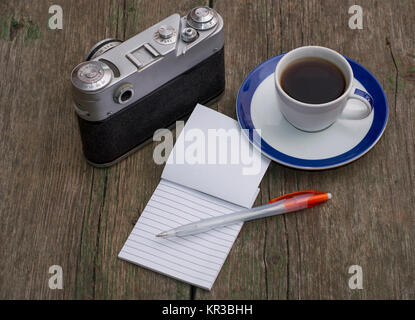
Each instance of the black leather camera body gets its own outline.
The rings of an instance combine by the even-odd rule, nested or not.
[[[124,42],[114,39],[103,40],[90,51],[86,60],[75,68],[72,73],[72,90],[85,157],[92,165],[103,167],[114,164],[135,151],[152,136],[157,129],[168,127],[192,112],[197,103],[207,104],[222,94],[225,87],[223,20],[217,12],[207,7],[196,7],[185,17],[174,14],[130,39]]]

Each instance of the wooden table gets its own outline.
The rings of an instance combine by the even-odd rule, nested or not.
[[[363,8],[363,30],[349,29],[349,7],[357,1],[226,1],[180,0],[119,1],[111,0],[45,1],[6,0],[0,3],[1,34],[0,41],[0,143],[1,147],[0,174],[0,298],[66,299],[330,299],[415,298],[415,144],[415,47],[415,1],[358,1]],[[235,98],[241,82],[255,66],[276,54],[309,44],[328,46],[356,60],[374,73],[386,91],[390,112],[388,126],[381,140],[367,155],[352,164],[333,170],[318,172],[294,170],[272,162],[261,184],[261,192],[256,204],[264,203],[273,196],[304,189],[328,190],[335,195],[331,203],[309,211],[259,220],[245,224],[211,291],[204,291],[118,259],[117,255],[159,181],[163,167],[155,164],[152,158],[155,143],[150,144],[124,161],[108,169],[92,168],[83,158],[78,130],[71,99],[69,75],[73,67],[82,61],[90,47],[99,40],[111,37],[127,39],[176,11],[183,15],[195,5],[211,5],[224,17],[226,34],[226,71],[227,87],[224,97],[212,108],[235,118]],[[51,2],[63,8],[63,30],[51,30],[47,27]],[[351,290],[348,286],[350,265],[360,265],[363,271],[363,290]],[[50,265],[60,265],[63,269],[63,289],[51,290],[48,285]]]

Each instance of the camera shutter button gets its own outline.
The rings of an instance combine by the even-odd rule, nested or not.
[[[187,43],[192,42],[198,38],[198,33],[195,29],[188,27],[186,28],[184,28],[181,35],[182,40]]]

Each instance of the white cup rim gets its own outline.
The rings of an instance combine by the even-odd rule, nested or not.
[[[280,94],[282,94],[285,98],[294,103],[301,106],[306,107],[316,108],[327,107],[335,104],[342,100],[349,95],[351,90],[352,90],[354,77],[352,69],[346,58],[336,51],[326,47],[318,46],[303,46],[292,50],[285,54],[280,60],[277,64],[274,74],[274,78],[276,86]],[[350,80],[348,86],[342,95],[334,100],[325,103],[319,104],[313,104],[302,102],[291,97],[282,89],[278,75],[284,66],[284,61],[294,54],[299,53],[297,52],[310,49],[312,48],[316,48],[320,50],[324,50],[329,52],[334,55],[338,56],[344,63],[350,75],[344,75],[350,77]],[[311,55],[310,57],[316,57]]]

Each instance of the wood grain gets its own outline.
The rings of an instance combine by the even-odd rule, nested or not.
[[[411,233],[414,221],[410,208],[414,200],[413,185],[413,123],[409,119],[414,116],[410,108],[405,108],[405,114],[400,117],[400,128],[408,127],[399,134],[391,131],[396,122],[392,113],[385,136],[369,154],[354,163],[339,169],[321,172],[308,172],[290,169],[276,164],[271,166],[261,185],[263,202],[277,195],[304,189],[330,190],[335,196],[330,204],[301,213],[267,219],[246,224],[227,261],[212,292],[198,291],[198,297],[209,298],[329,299],[382,298],[409,298],[414,296],[415,289],[412,285],[405,286],[402,282],[413,283],[413,277],[409,267],[414,264]],[[235,95],[244,78],[255,65],[267,58],[303,45],[320,45],[330,47],[356,60],[370,69],[385,87],[391,110],[396,108],[396,68],[392,51],[393,43],[400,43],[406,51],[406,74],[400,76],[408,82],[414,80],[407,71],[411,70],[410,54],[412,50],[409,35],[413,34],[413,24],[407,24],[404,32],[401,27],[408,15],[402,17],[400,11],[412,12],[413,8],[408,2],[395,3],[382,1],[368,1],[364,7],[364,30],[351,30],[348,26],[348,8],[355,3],[328,1],[278,1],[250,4],[244,1],[228,6],[219,1],[214,4],[226,21],[236,27],[227,29],[227,61],[238,61],[238,73],[228,69],[227,86],[234,93],[220,102],[220,111],[235,116]],[[350,290],[348,286],[348,267],[356,264],[362,266],[364,273],[364,290]],[[404,99],[413,98],[412,84],[407,83]],[[398,173],[406,181],[399,182],[392,177]],[[235,30],[242,30],[245,36],[235,37]],[[251,267],[253,256],[257,265],[256,270]],[[398,30],[392,34],[392,25]],[[261,233],[266,239],[257,239]],[[389,78],[392,85],[386,85]],[[396,196],[403,194],[396,202]],[[397,161],[404,167],[396,166]],[[246,15],[239,16],[240,11]],[[250,283],[241,288],[245,282]]]
[[[64,30],[47,29],[49,1],[36,1],[12,0],[0,2],[0,151],[0,299],[352,299],[371,299],[375,298],[414,299],[415,235],[414,231],[415,183],[415,47],[415,1],[370,0],[362,2],[364,17],[364,30],[350,30],[348,9],[354,1],[267,1],[200,1],[122,0],[80,1],[58,0],[53,2],[62,6],[64,14]],[[126,39],[174,12],[185,14],[192,6],[208,4],[220,12],[225,21],[226,93],[214,108],[235,118],[235,99],[241,82],[255,66],[274,55],[308,44],[328,46],[363,64],[375,75],[385,89],[390,111],[388,126],[382,139],[369,153],[354,163],[338,169],[321,172],[294,170],[272,163],[261,185],[261,193],[255,204],[263,203],[274,196],[303,189],[319,189],[333,192],[334,198],[330,203],[301,213],[255,221],[245,224],[212,290],[204,291],[118,259],[118,253],[159,181],[163,168],[153,163],[152,154],[155,144],[150,144],[116,166],[106,169],[97,169],[87,165],[82,155],[79,135],[70,95],[69,75],[73,67],[83,59],[88,49],[99,40],[111,37]],[[52,290],[48,288],[49,266],[62,265],[64,276],[64,290]],[[364,290],[350,290],[348,268],[356,264],[363,267]]]

